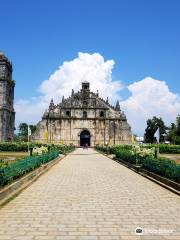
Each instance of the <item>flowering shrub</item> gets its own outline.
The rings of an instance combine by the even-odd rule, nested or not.
[[[2,160],[0,160],[0,168],[3,168],[8,166],[8,163]]]
[[[147,156],[154,158],[155,152],[155,147],[149,148],[151,149],[142,148],[138,145],[133,145],[132,148],[132,154],[136,154],[142,157],[149,157]]]
[[[32,154],[35,155],[41,155],[48,152],[48,148],[43,146],[39,147],[34,147],[33,150]]]

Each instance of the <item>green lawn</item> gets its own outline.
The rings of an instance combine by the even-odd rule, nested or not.
[[[160,154],[160,157],[164,157],[174,161],[179,164],[180,164],[180,154],[167,154],[169,153],[165,154],[167,153],[164,153]]]
[[[1,153],[0,151],[0,160],[7,161],[8,163],[12,163],[25,157],[29,155],[28,154],[27,152],[6,152],[2,151]]]

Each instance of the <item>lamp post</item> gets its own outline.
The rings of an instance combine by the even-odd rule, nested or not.
[[[107,155],[109,155],[109,153],[108,142],[106,141],[105,143]]]

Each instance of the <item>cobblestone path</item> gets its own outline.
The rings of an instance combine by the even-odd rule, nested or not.
[[[76,240],[104,240],[129,239],[127,240],[140,239],[158,240],[165,239],[180,239],[180,198],[176,195],[108,158],[98,153],[91,149],[87,150],[77,149],[74,153],[70,154],[52,168],[29,187],[0,210],[0,239],[21,240]],[[142,236],[136,235],[135,232],[136,227],[142,227],[144,232]]]

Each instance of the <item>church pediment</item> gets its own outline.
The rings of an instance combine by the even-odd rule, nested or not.
[[[89,88],[89,84],[88,82],[84,82],[83,84],[82,82],[82,89],[75,93],[73,89],[71,95],[71,96],[67,98],[62,97],[62,101],[57,105],[54,104],[53,100],[51,100],[49,107],[49,111],[45,112],[43,116],[43,118],[51,118],[72,117],[76,118],[77,117],[75,113],[72,116],[71,113],[72,109],[82,111],[88,110],[86,111],[96,110],[97,114],[95,114],[93,118],[96,118],[97,115],[99,116],[103,113],[100,112],[103,111],[106,113],[102,114],[108,118],[113,118],[126,119],[125,113],[121,112],[119,103],[117,100],[116,106],[113,106],[109,103],[108,98],[105,100],[100,97],[99,96],[98,92],[96,93],[91,92]],[[82,114],[78,113],[78,117]]]

